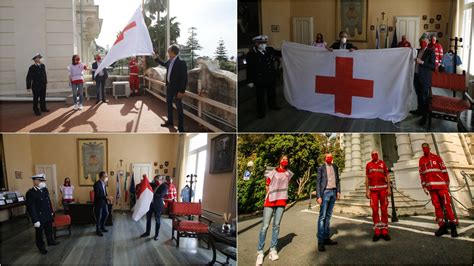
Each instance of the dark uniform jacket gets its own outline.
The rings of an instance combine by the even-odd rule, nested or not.
[[[96,207],[102,207],[107,206],[107,194],[106,185],[104,190],[104,188],[102,185],[102,181],[98,180],[98,181],[94,183],[94,204]]]
[[[260,84],[264,84],[268,83],[275,82],[277,69],[276,70],[275,62],[282,56],[281,51],[276,50],[271,47],[266,47],[265,51],[266,52],[262,54],[256,47],[252,47],[246,56],[247,65],[247,69],[246,73],[247,77],[247,84],[253,83],[257,86]]]
[[[167,89],[170,93],[175,94],[179,92],[184,93],[186,89],[188,81],[187,68],[186,62],[182,60],[177,56],[173,64],[173,67],[170,71],[169,67],[171,63],[171,60],[165,61],[167,62],[162,61],[158,58],[154,59],[157,63],[167,68],[167,70],[165,78]],[[171,71],[170,77],[168,82],[168,72]]]
[[[39,221],[42,224],[53,221],[53,215],[52,204],[50,200],[49,193],[47,188],[41,189],[34,187],[29,189],[26,195],[27,210],[31,218],[33,224]]]
[[[322,198],[328,182],[328,179],[326,165],[324,162],[318,169],[317,180],[317,198]],[[336,185],[336,191],[340,193],[340,182],[338,168],[335,164],[332,164],[332,165],[334,169]]]
[[[29,67],[29,69],[27,74],[26,81],[27,89],[40,90],[45,88],[47,83],[47,77],[44,63],[39,65],[34,64]]]
[[[95,75],[95,71],[92,71],[92,78],[95,82],[97,78],[98,79],[106,80],[108,77],[108,73],[106,68],[105,68],[102,70],[104,75],[102,77],[98,75],[97,76],[96,78]],[[96,60],[92,65],[92,69],[96,69],[98,68],[98,64]]]
[[[424,61],[424,64],[419,64],[418,67],[418,77],[420,81],[423,85],[427,87],[431,87],[432,81],[432,73],[435,69],[435,55],[434,51],[428,48],[426,48],[421,58],[422,61]],[[419,53],[421,49],[417,49],[418,53]]]
[[[163,200],[168,191],[168,183],[164,182],[157,187],[156,188],[156,184],[154,188],[152,187],[154,190],[153,199],[150,205],[151,208],[161,208],[163,205]]]
[[[333,43],[330,47],[330,48],[338,50],[339,49],[340,49],[341,42],[339,41],[337,41]],[[355,47],[352,43],[346,42],[346,49],[356,49],[357,51],[357,47]]]

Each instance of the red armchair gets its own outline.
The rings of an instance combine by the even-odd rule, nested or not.
[[[53,219],[52,228],[53,226],[53,235],[55,240],[57,237],[57,231],[65,229],[67,229],[69,232],[68,236],[71,236],[71,219],[70,215],[62,215],[54,214]],[[54,208],[53,211],[54,213]]]
[[[473,108],[473,100],[467,92],[466,79],[466,74],[464,70],[462,74],[454,74],[434,72],[432,76],[432,87],[435,87],[453,91],[453,97],[438,95],[433,95],[431,88],[430,92],[428,130],[431,130],[431,124],[432,118],[438,118],[456,122],[458,122],[459,116],[462,112]],[[462,93],[462,98],[456,97],[457,92]]]
[[[175,239],[177,243],[177,247],[179,247],[179,241],[180,237],[197,238],[204,236],[206,236],[207,244],[209,250],[209,237],[210,237],[208,229],[212,221],[202,216],[202,210],[201,203],[174,202],[171,207],[172,227],[172,240]],[[188,216],[197,216],[199,220],[186,220],[185,217]],[[204,219],[207,223],[202,222]],[[176,230],[176,238],[174,233]]]

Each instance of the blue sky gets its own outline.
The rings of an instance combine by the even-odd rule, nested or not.
[[[172,17],[176,16],[179,23],[180,21],[181,36],[178,40],[179,44],[184,44],[189,36],[188,29],[193,26],[197,28],[197,37],[203,49],[198,51],[198,55],[214,57],[214,52],[221,37],[224,40],[229,56],[236,55],[237,51],[237,29],[236,25],[237,17],[237,0],[170,0],[170,8]],[[103,19],[102,29],[97,41],[99,45],[104,47],[112,45],[116,38],[116,34],[122,29],[131,17],[137,6],[141,4],[141,0],[95,0],[95,4],[99,5],[99,17]]]

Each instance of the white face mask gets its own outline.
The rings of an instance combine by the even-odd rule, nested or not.
[[[265,51],[266,47],[266,45],[264,42],[263,44],[259,44],[258,47],[259,50],[261,51]]]
[[[109,178],[108,177],[104,179],[104,182],[108,182]]]
[[[341,38],[341,42],[345,44],[347,42],[347,38],[346,37],[342,37],[344,38]]]
[[[42,189],[46,187],[46,183],[44,182],[40,182],[38,186],[39,186],[40,189]]]

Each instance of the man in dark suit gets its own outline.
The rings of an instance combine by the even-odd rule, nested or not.
[[[329,51],[333,51],[334,49],[338,50],[339,49],[346,49],[352,52],[352,51],[357,50],[357,46],[356,48],[352,43],[347,42],[347,39],[348,35],[346,31],[341,31],[339,34],[339,41],[334,42],[328,49]]]
[[[276,95],[276,84],[277,72],[276,63],[282,56],[281,51],[275,49],[267,46],[268,37],[264,35],[260,35],[253,38],[254,45],[246,55],[246,63],[247,61],[246,74],[248,87],[256,89],[256,106],[258,118],[263,118],[266,112],[265,95],[266,94],[268,100],[268,104],[271,110],[280,110],[280,108],[277,104]]]
[[[95,75],[95,69],[96,71],[101,62],[101,57],[99,54],[96,56],[96,60],[92,65],[92,78],[96,83],[96,91],[97,93],[96,104],[100,102],[101,101],[106,104],[105,89],[105,84],[108,77],[108,73],[106,68],[102,69],[100,73],[99,72],[96,78]]]
[[[108,181],[108,174],[104,171],[99,172],[99,179],[94,185],[94,207],[96,222],[96,234],[99,236],[103,236],[103,232],[109,232],[105,228],[105,223],[109,214],[108,209],[108,202],[109,198],[107,194],[106,185]]]
[[[426,123],[427,119],[429,103],[429,93],[432,82],[432,73],[435,69],[435,61],[436,59],[435,54],[432,50],[427,48],[429,40],[425,33],[419,40],[421,49],[418,49],[418,54],[416,59],[414,82],[415,91],[417,95],[418,109],[410,112],[417,116],[421,115],[422,117],[419,123],[422,127]]]
[[[42,55],[38,53],[31,59],[35,62],[29,68],[26,79],[27,88],[28,92],[32,91],[33,95],[33,110],[36,116],[40,116],[42,112],[50,112],[46,107],[46,100],[45,102],[46,95],[47,77],[45,67],[41,62]],[[40,108],[38,108],[38,103],[39,101]]]
[[[161,216],[164,206],[164,197],[167,193],[168,189],[168,182],[162,182],[160,185],[158,181],[155,177],[155,182],[151,183],[152,188],[154,192],[152,201],[150,204],[150,208],[147,213],[146,232],[141,235],[141,237],[146,237],[150,235],[151,227],[151,219],[154,212],[155,215],[155,232],[154,241],[158,240],[159,231],[161,222],[160,223]]]
[[[338,170],[337,166],[333,164],[333,158],[331,154],[326,154],[325,159],[325,163],[318,168],[317,183],[317,202],[321,205],[318,223],[318,231],[317,235],[318,241],[318,250],[322,252],[326,250],[324,246],[327,245],[334,245],[338,243],[330,239],[330,221],[335,201],[340,198],[340,183]]]
[[[43,232],[45,233],[48,245],[48,246],[60,244],[53,239],[53,234],[52,225],[54,212],[53,212],[48,190],[45,183],[46,179],[44,174],[40,174],[32,177],[34,186],[27,191],[26,198],[27,210],[31,218],[31,220],[35,228],[36,245],[42,254],[46,254],[45,244],[43,240]]]
[[[188,81],[187,68],[186,62],[179,58],[179,47],[174,44],[169,47],[167,51],[169,59],[167,62],[163,61],[157,57],[154,59],[157,63],[167,68],[166,79],[166,96],[168,119],[164,124],[161,124],[162,127],[174,127],[173,112],[173,100],[175,101],[178,114],[178,132],[184,132],[184,114],[182,102],[182,97],[184,96]]]

